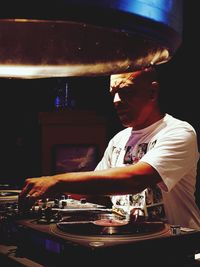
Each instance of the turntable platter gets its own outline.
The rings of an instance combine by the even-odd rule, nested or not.
[[[90,236],[119,235],[143,235],[155,233],[161,231],[165,228],[165,224],[160,221],[154,221],[134,222],[130,222],[114,214],[108,213],[95,213],[91,212],[89,213],[77,214],[73,214],[69,216],[64,217],[61,221],[56,224],[58,229],[64,233],[85,236]]]
[[[115,224],[111,223],[109,227],[108,224],[103,225],[99,224],[97,224],[95,220],[94,224],[93,222],[89,222],[72,224],[71,223],[67,224],[62,222],[57,223],[57,227],[62,231],[69,234],[73,234],[85,236],[92,236],[96,235],[101,236],[107,235],[105,236],[112,235],[120,235],[124,236],[129,235],[147,235],[159,232],[165,229],[165,224],[161,222],[152,222],[134,223],[121,225],[117,224],[117,227]]]

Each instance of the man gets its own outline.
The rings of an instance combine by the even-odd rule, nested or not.
[[[160,205],[164,204],[164,210],[168,223],[196,229],[200,229],[200,212],[195,203],[194,195],[196,179],[196,168],[199,157],[196,133],[192,126],[186,122],[182,121],[162,112],[159,105],[159,85],[154,68],[149,68],[137,72],[112,75],[110,82],[110,91],[113,96],[113,101],[118,115],[122,123],[126,128],[121,131],[113,137],[110,141],[102,159],[99,163],[94,171],[65,173],[49,177],[33,178],[27,179],[19,197],[20,203],[33,203],[40,198],[53,196],[57,193],[65,192],[72,194],[111,196],[114,208],[126,213],[130,213],[133,207],[141,208],[148,213],[147,209],[154,200],[157,205],[157,211],[149,212],[151,215],[160,211]],[[147,194],[153,191],[157,197],[148,197]],[[154,188],[159,188],[162,193],[158,193],[159,191]]]

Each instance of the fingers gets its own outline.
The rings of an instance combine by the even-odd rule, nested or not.
[[[42,191],[43,185],[40,178],[28,178],[30,179],[26,179],[24,186],[22,189],[21,193],[19,194],[19,198],[22,199],[26,200],[33,199],[37,199],[42,193],[43,195],[43,189]]]
[[[33,186],[34,185],[30,183],[31,179],[27,179],[25,182],[25,183],[19,195],[19,196],[21,199],[25,198]]]
[[[19,209],[29,208],[35,204],[36,200],[45,198],[50,196],[52,192],[51,193],[52,185],[54,185],[54,184],[49,178],[49,177],[44,176],[42,177],[36,178],[32,178],[26,179],[24,186],[22,189],[21,194],[20,192],[18,201],[19,205]]]
[[[26,179],[24,186],[22,190],[19,195],[18,200],[18,205],[19,211],[25,213],[23,212],[28,212],[30,209],[34,204],[36,199],[35,198],[34,194],[31,193],[32,190],[34,186],[34,182],[33,184],[32,179]]]

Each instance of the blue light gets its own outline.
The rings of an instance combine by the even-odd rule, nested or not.
[[[117,10],[119,11],[128,13],[143,17],[149,20],[153,20],[157,22],[165,24],[174,29],[178,32],[182,32],[182,0],[101,0],[97,1],[91,0],[84,0],[85,5],[86,4],[97,7]],[[83,0],[70,0],[66,1],[74,4],[78,4],[83,3]]]
[[[163,23],[169,26],[169,27],[173,26],[174,27],[179,31],[182,24],[181,17],[182,17],[182,7],[181,2],[180,0],[176,1],[168,0],[135,0],[129,1],[131,0],[127,0],[125,1],[117,1],[116,0],[115,5],[117,4],[119,9],[120,9],[129,13],[132,13],[136,15],[141,16],[145,18],[154,20],[158,22]],[[178,18],[177,14],[181,14]]]
[[[52,240],[46,239],[45,242],[45,249],[48,251],[53,252],[59,254],[61,253],[61,248],[59,243]]]

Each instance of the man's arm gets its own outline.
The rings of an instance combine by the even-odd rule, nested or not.
[[[56,194],[66,192],[70,194],[91,195],[89,196],[100,195],[113,195],[134,194],[139,192],[143,190],[147,187],[153,186],[162,180],[157,171],[151,166],[144,162],[138,162],[137,164],[124,167],[120,167],[112,168],[106,170],[102,170],[81,172],[74,172],[62,174],[46,177],[34,178],[30,178],[25,181],[25,185],[21,192],[19,199],[27,199],[26,196],[29,195],[28,199],[34,201],[41,198],[54,196]]]

